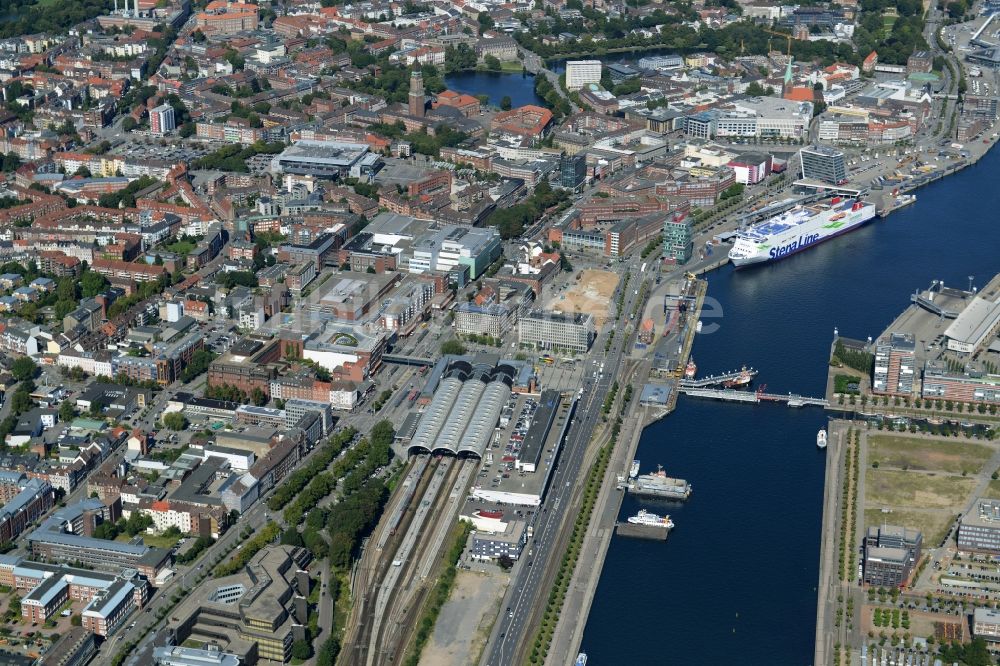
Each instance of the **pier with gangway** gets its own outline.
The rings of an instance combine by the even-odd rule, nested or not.
[[[694,389],[722,385],[728,382],[738,381],[747,376],[751,379],[757,376],[758,371],[752,368],[743,368],[743,369],[717,375],[708,376],[697,379],[683,379],[679,381],[678,387]]]
[[[678,391],[688,396],[735,402],[753,403],[770,402],[785,403],[790,407],[818,406],[825,408],[829,408],[829,401],[824,398],[808,397],[790,393],[786,395],[766,393],[766,385],[762,385],[755,391],[744,391],[733,389],[717,389],[690,387],[686,386],[681,383],[678,387]]]

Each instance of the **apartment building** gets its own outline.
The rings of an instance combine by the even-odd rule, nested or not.
[[[227,385],[236,387],[248,395],[258,388],[266,393],[269,391],[271,380],[276,376],[276,372],[269,364],[279,359],[281,355],[281,346],[278,340],[263,340],[252,338],[245,338],[237,342],[224,354],[210,363],[207,382],[209,386]]]
[[[82,612],[82,626],[97,635],[105,638],[111,635],[121,627],[135,608],[135,588],[130,582],[123,580],[118,580],[105,590],[98,594]]]
[[[25,531],[27,527],[40,518],[53,507],[55,499],[55,493],[50,483],[44,480],[24,477],[20,491],[15,495],[0,508],[0,544],[5,544],[11,542]]]
[[[876,345],[872,389],[873,393],[884,395],[907,397],[912,396],[916,388],[915,343],[913,334],[899,333],[891,333],[888,340],[880,340]]]
[[[600,83],[602,70],[602,63],[598,60],[584,60],[580,61],[567,61],[565,74],[566,85],[567,89],[571,91],[578,90],[586,86]]]
[[[161,136],[167,134],[175,129],[175,115],[173,107],[168,104],[162,104],[149,110],[150,130],[152,134]]]
[[[1000,377],[988,374],[980,368],[973,367],[961,372],[952,372],[943,360],[932,360],[925,363],[921,391],[921,396],[926,399],[947,400],[958,402],[1000,404]]]

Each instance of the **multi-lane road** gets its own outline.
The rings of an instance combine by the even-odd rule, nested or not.
[[[602,405],[611,386],[617,380],[632,335],[616,335],[609,353],[603,361],[605,370],[594,379],[595,366],[591,363],[584,379],[582,396],[576,407],[573,422],[558,458],[549,488],[540,512],[536,512],[533,526],[533,538],[516,567],[482,662],[487,666],[502,666],[519,662],[530,641],[532,631],[537,627],[547,593],[561,560],[565,539],[561,531],[570,506],[584,472],[583,465],[587,448],[600,419]],[[628,283],[621,321],[626,321],[642,290],[639,286],[651,276],[652,272],[639,273],[636,266],[637,258],[623,265],[624,270],[641,278]],[[612,320],[594,343],[592,358],[601,356],[608,337],[617,328]]]

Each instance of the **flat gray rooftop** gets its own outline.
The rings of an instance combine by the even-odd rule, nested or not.
[[[537,505],[542,496],[555,459],[559,437],[567,423],[570,413],[571,399],[562,400],[556,412],[552,425],[542,446],[538,463],[535,472],[522,472],[514,467],[515,457],[513,453],[506,453],[505,448],[516,426],[516,421],[528,398],[537,399],[537,397],[518,395],[512,417],[508,426],[502,429],[498,443],[490,445],[481,470],[486,476],[477,476],[473,484],[476,499],[489,503],[499,501],[505,504],[514,504],[526,506]],[[503,474],[510,475],[504,479]]]

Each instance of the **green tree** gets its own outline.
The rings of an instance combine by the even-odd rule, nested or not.
[[[58,300],[54,306],[54,315],[57,320],[61,320],[76,308],[76,302],[71,300]]]
[[[291,546],[301,547],[305,546],[302,536],[296,528],[291,526],[283,532],[281,539],[281,544]]]
[[[81,293],[82,297],[87,298],[92,297],[102,292],[109,284],[106,278],[99,273],[88,270],[81,275],[80,280]]]
[[[171,412],[162,416],[162,421],[164,426],[173,431],[181,431],[187,426],[188,422],[184,415],[179,412]]]
[[[21,356],[14,361],[11,367],[11,372],[14,379],[20,382],[34,377],[37,371],[37,366],[31,358],[26,356]]]
[[[742,195],[745,189],[745,185],[741,183],[734,183],[720,194],[720,199],[724,200],[735,197],[738,197]]]
[[[317,666],[334,666],[340,650],[340,643],[336,636],[330,635],[323,643],[317,656]]]
[[[61,421],[68,422],[73,420],[76,415],[76,410],[73,404],[68,400],[64,400],[60,405],[58,416]]]
[[[3,156],[2,163],[0,166],[0,170],[9,173],[17,170],[21,164],[21,158],[17,153],[9,152]]]
[[[318,559],[323,559],[329,554],[329,547],[324,537],[318,532],[307,528],[302,535],[305,547]]]
[[[512,109],[512,100],[510,96],[504,95],[500,102],[500,106],[501,110],[506,111]]]
[[[126,533],[130,536],[135,536],[144,531],[153,525],[153,521],[151,516],[141,513],[137,511],[133,511],[127,520],[121,521],[117,531]],[[171,533],[172,536],[179,536],[179,530],[175,533]]]
[[[190,362],[181,375],[184,382],[189,382],[208,370],[209,366],[216,356],[208,350],[197,350],[193,355]]]
[[[19,415],[32,409],[35,404],[30,396],[30,392],[18,390],[14,394],[13,398],[11,400],[11,411]]]
[[[460,341],[452,339],[446,341],[441,344],[441,354],[450,354],[461,355],[466,353],[466,349]]]
[[[76,280],[71,277],[65,277],[58,280],[56,286],[56,295],[59,300],[75,301],[78,297],[78,286]]]
[[[298,640],[293,642],[291,653],[293,658],[304,660],[311,658],[313,653],[311,643],[307,640]]]
[[[484,32],[493,28],[495,24],[491,15],[487,12],[480,12],[477,17],[477,21],[479,25],[479,35],[485,34]]]

